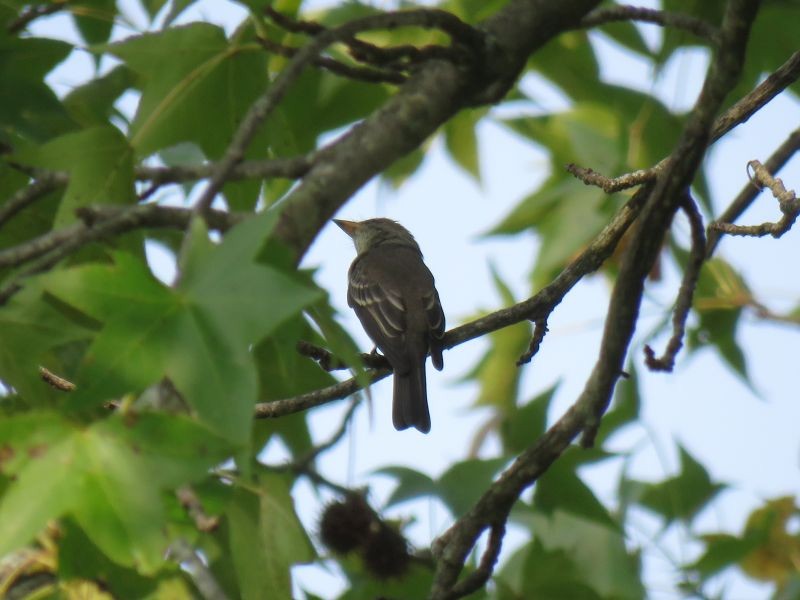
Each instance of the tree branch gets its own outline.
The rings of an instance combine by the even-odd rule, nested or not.
[[[472,67],[441,60],[425,61],[383,106],[319,152],[313,167],[287,199],[275,234],[290,247],[298,262],[320,230],[351,195],[369,180],[422,143],[463,106],[497,100],[510,88],[531,53],[564,30],[574,26],[587,12],[598,4],[598,0],[513,0],[480,26],[488,40],[483,55]]]
[[[612,22],[625,21],[639,21],[682,30],[686,31],[706,40],[713,45],[717,45],[719,33],[716,27],[701,19],[689,15],[645,8],[628,5],[618,5],[596,9],[580,21],[580,28],[590,28]]]
[[[769,170],[757,160],[753,160],[748,163],[748,168],[752,168],[754,172],[751,182],[760,192],[764,187],[769,188],[778,201],[782,217],[778,222],[766,222],[759,225],[741,226],[730,223],[719,221],[714,222],[709,225],[709,229],[731,235],[763,237],[761,236],[770,235],[775,238],[780,237],[788,231],[794,223],[800,213],[800,204],[794,191],[786,189],[781,179],[775,178]]]
[[[254,102],[243,119],[222,159],[217,165],[207,187],[195,205],[196,213],[202,215],[206,213],[235,166],[243,159],[247,148],[255,136],[259,127],[280,102],[290,87],[308,65],[315,60],[321,51],[334,42],[345,40],[360,32],[379,29],[391,29],[411,26],[438,27],[455,36],[463,36],[473,41],[478,38],[482,39],[482,35],[450,13],[443,11],[422,9],[409,11],[377,14],[350,21],[336,28],[322,31],[296,53],[265,93]]]
[[[789,136],[773,154],[764,162],[764,166],[770,173],[777,173],[800,148],[800,127],[793,132]],[[733,223],[739,218],[752,203],[761,191],[749,182],[716,221],[718,222]],[[721,232],[710,229],[708,230],[707,255],[711,256],[720,240]]]
[[[692,197],[687,194],[681,206],[690,222],[692,241],[689,261],[686,267],[677,298],[673,316],[673,333],[662,356],[657,358],[651,347],[646,345],[644,349],[647,367],[655,371],[672,371],[676,357],[682,346],[686,323],[692,303],[701,268],[706,256],[706,241],[702,218],[698,208]]]
[[[800,50],[791,56],[785,63],[769,76],[751,92],[737,102],[715,121],[710,137],[710,143],[714,143],[735,127],[745,122],[786,88],[800,78]],[[573,164],[567,164],[567,171],[588,185],[593,185],[601,188],[608,194],[631,188],[656,179],[668,166],[675,152],[650,168],[636,171],[612,178],[603,175],[591,169]],[[713,248],[716,243],[709,243],[709,248]]]
[[[634,330],[645,279],[660,248],[660,241],[697,169],[710,139],[714,115],[726,95],[735,84],[740,73],[750,28],[759,6],[758,0],[731,0],[727,7],[721,33],[720,49],[709,70],[703,89],[680,139],[673,160],[654,186],[638,219],[631,244],[623,260],[611,300],[598,359],[583,391],[573,406],[535,443],[523,452],[467,513],[459,519],[435,544],[435,552],[439,559],[431,599],[452,598],[450,594],[463,568],[464,561],[484,528],[504,520],[521,493],[538,478],[580,432],[584,431],[584,444],[592,443],[601,415],[605,411]]]
[[[77,211],[83,221],[43,235],[28,242],[0,252],[0,268],[20,266],[29,263],[28,267],[17,274],[0,292],[0,307],[22,288],[22,280],[31,275],[47,270],[64,258],[87,244],[132,230],[144,228],[172,228],[185,229],[191,219],[192,211],[183,208],[159,206],[152,203],[130,207],[109,206],[83,207]],[[220,211],[210,211],[208,215],[209,227],[223,231],[243,219],[242,215]]]

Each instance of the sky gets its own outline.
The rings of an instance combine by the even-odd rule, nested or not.
[[[800,493],[800,442],[796,431],[800,416],[795,373],[800,328],[761,321],[746,315],[737,336],[748,357],[752,390],[707,350],[679,355],[674,374],[650,373],[643,368],[641,354],[635,354],[644,398],[642,423],[628,428],[614,439],[614,450],[636,452],[627,465],[631,477],[654,482],[678,471],[677,441],[708,467],[712,479],[730,486],[697,521],[700,531],[739,531],[750,511],[768,497]],[[484,234],[547,176],[548,163],[542,151],[489,120],[478,127],[482,180],[479,185],[449,160],[437,139],[419,172],[397,191],[372,181],[339,211],[336,217],[357,220],[380,216],[396,219],[413,232],[435,277],[450,328],[482,312],[503,307],[490,277],[493,265],[521,300],[531,295],[529,272],[539,244],[532,235],[487,238]],[[396,432],[391,425],[391,379],[372,387],[372,402],[361,404],[345,441],[322,457],[319,470],[338,482],[355,487],[371,482],[372,505],[381,506],[393,488],[391,479],[371,476],[373,470],[390,465],[406,465],[436,477],[455,461],[464,459],[474,435],[491,414],[471,407],[478,392],[474,384],[461,381],[485,352],[487,342],[477,339],[446,352],[444,372],[428,369],[428,389],[433,427],[427,437],[414,431]],[[521,397],[525,401],[560,381],[550,417],[554,420],[577,398],[595,361],[608,301],[609,283],[600,276],[584,279],[553,312],[542,348],[523,374]],[[800,121],[800,103],[782,96],[719,143],[708,154],[708,173],[715,207],[722,210],[747,181],[746,162],[766,159]],[[772,309],[790,309],[797,301],[800,239],[794,230],[781,239],[725,238],[717,254],[731,260]],[[692,559],[697,551],[680,529],[656,540],[660,523],[642,510],[632,514],[631,543],[649,547],[644,557],[646,583],[654,599],[676,598],[675,565]],[[366,352],[372,345],[346,303],[346,272],[355,252],[349,239],[333,224],[326,226],[302,263],[317,270],[316,281],[329,292],[344,324]],[[677,56],[658,77],[654,88],[661,100],[674,109],[688,109],[697,95],[707,61],[706,53],[696,49]],[[416,519],[407,530],[416,546],[425,547],[451,524],[449,515],[437,502],[414,501],[391,509],[386,516]],[[639,89],[652,78],[650,65],[633,59],[602,37],[595,37],[605,80]],[[648,284],[637,334],[638,341],[653,328],[673,302],[681,275],[668,266],[663,281]],[[240,7],[222,0],[204,0],[181,18],[181,22],[204,18],[233,30],[244,14]],[[598,495],[612,507],[622,462],[620,458],[580,472]],[[76,53],[49,77],[61,94],[89,77],[92,63],[85,53]],[[335,571],[300,566],[295,572],[299,586],[326,597],[344,584]],[[338,428],[347,403],[339,402],[314,410],[309,421],[316,439],[323,440]],[[764,597],[768,588],[728,572],[716,585],[724,587],[728,598]],[[531,76],[521,84],[547,108],[565,108],[565,99],[543,80]],[[296,487],[297,509],[306,524],[317,523],[321,501],[306,484]],[[77,39],[69,21],[62,16],[36,21],[34,33]],[[779,218],[777,203],[764,193],[742,220],[755,223]],[[168,281],[174,266],[157,247],[150,251],[154,271]],[[780,174],[788,188],[800,189],[800,157],[796,157]],[[512,529],[501,556],[508,556],[525,538]],[[284,449],[272,444],[264,458],[276,463],[286,456]],[[143,27],[145,21],[135,2],[127,2],[133,22]],[[500,446],[490,437],[480,454],[491,457]],[[686,240],[688,225],[680,216],[673,227]],[[653,42],[660,34],[654,26],[641,28]],[[117,27],[115,39],[134,33],[129,29]],[[636,3],[655,8],[655,1]]]

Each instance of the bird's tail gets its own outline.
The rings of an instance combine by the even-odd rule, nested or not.
[[[394,378],[393,423],[396,430],[403,430],[413,426],[421,432],[427,434],[430,430],[431,424],[427,400],[425,360],[412,367],[408,373],[402,375],[395,373]]]

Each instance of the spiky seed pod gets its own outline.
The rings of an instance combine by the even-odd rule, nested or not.
[[[382,521],[377,526],[372,528],[369,535],[362,546],[361,553],[365,568],[375,577],[382,580],[401,577],[408,571],[411,559],[408,548],[408,543],[399,531]]]
[[[347,495],[343,501],[333,502],[326,507],[320,520],[319,531],[322,542],[334,553],[346,554],[354,550],[363,544],[370,532],[371,525],[378,520],[377,516],[361,494],[357,493],[352,493]]]

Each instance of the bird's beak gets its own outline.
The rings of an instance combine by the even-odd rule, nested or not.
[[[361,223],[352,221],[333,219],[334,223],[339,227],[346,233],[352,238],[356,232],[361,225]]]

